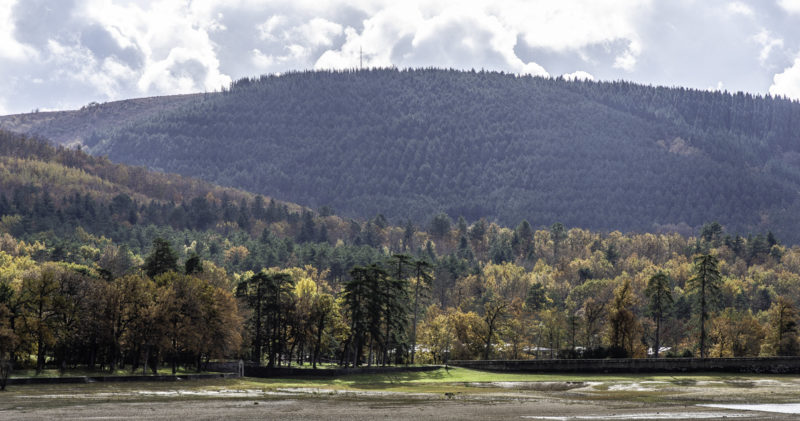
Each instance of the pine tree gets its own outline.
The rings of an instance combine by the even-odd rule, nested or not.
[[[694,258],[694,275],[688,280],[687,285],[688,289],[696,295],[699,309],[700,347],[700,352],[701,358],[706,358],[706,340],[707,336],[706,331],[706,324],[709,317],[709,313],[719,290],[721,282],[721,276],[718,267],[718,260],[715,256],[708,254],[699,255]]]

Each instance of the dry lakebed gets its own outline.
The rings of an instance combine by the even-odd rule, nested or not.
[[[632,420],[797,419],[800,415],[800,378],[792,376],[729,375],[722,374],[662,375],[538,375],[489,373],[452,367],[431,372],[344,376],[336,379],[262,379],[250,378],[188,381],[179,382],[105,383],[9,386],[8,390],[0,393],[0,420],[153,419],[172,420],[251,419],[320,420],[403,420],[407,419],[466,420]]]

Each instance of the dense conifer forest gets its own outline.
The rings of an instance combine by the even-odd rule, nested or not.
[[[427,69],[402,71],[389,69],[345,72],[306,72],[239,80],[221,93],[194,96],[192,101],[164,107],[158,115],[143,115],[111,128],[99,129],[81,139],[90,152],[118,161],[191,176],[316,208],[327,206],[348,217],[371,218],[380,213],[395,224],[428,219],[441,212],[472,223],[483,217],[509,227],[526,218],[534,227],[548,227],[556,222],[600,231],[679,232],[688,235],[708,221],[719,220],[730,232],[774,232],[789,243],[800,241],[798,192],[800,177],[800,104],[781,98],[647,86],[624,82],[591,82],[525,77],[508,74]],[[41,130],[54,133],[61,123],[53,119]],[[83,110],[61,125],[73,126]]]
[[[212,358],[243,358],[275,366],[332,362],[344,365],[393,364],[484,358],[554,358],[800,355],[797,321],[800,292],[800,247],[785,245],[771,232],[736,235],[717,222],[704,223],[696,235],[600,232],[555,223],[538,229],[524,219],[508,227],[482,219],[470,223],[441,213],[428,220],[395,226],[381,214],[365,220],[343,219],[327,207],[318,211],[191,179],[118,164],[74,150],[56,148],[35,139],[0,131],[0,360],[11,361],[15,367],[89,367],[148,371],[164,365],[200,368]]]

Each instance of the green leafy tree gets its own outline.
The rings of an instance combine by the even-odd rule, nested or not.
[[[21,299],[23,314],[24,332],[35,346],[36,358],[36,368],[37,374],[43,370],[47,354],[47,349],[55,344],[55,320],[58,316],[57,309],[60,277],[63,269],[56,263],[47,263],[40,270],[30,274],[23,279]]]
[[[321,293],[316,296],[312,305],[311,314],[312,320],[315,325],[316,331],[316,336],[313,350],[312,361],[313,368],[316,368],[322,347],[323,336],[327,326],[332,324],[332,320],[335,316],[336,304],[334,297],[330,294],[326,293]]]
[[[550,301],[547,296],[547,292],[544,286],[539,282],[534,282],[529,288],[526,296],[525,303],[528,310],[532,312],[535,312],[546,307]]]
[[[765,354],[781,356],[797,356],[800,352],[800,342],[798,342],[798,312],[794,303],[785,297],[780,296],[769,310],[769,323],[770,327],[768,335],[762,349]]]
[[[609,309],[609,341],[612,348],[617,350],[624,351],[629,357],[633,357],[636,352],[636,344],[637,334],[640,329],[640,325],[636,317],[631,309],[633,305],[634,298],[630,280],[626,279],[614,292],[614,298]]]
[[[483,317],[486,328],[485,344],[483,352],[483,359],[488,360],[492,352],[494,340],[501,323],[508,312],[508,301],[499,296],[491,296],[484,306],[484,313]]]
[[[12,317],[12,313],[8,305],[13,299],[14,292],[6,282],[0,282],[0,391],[5,390],[7,380],[10,370],[10,358],[18,341],[18,338],[11,323]]]

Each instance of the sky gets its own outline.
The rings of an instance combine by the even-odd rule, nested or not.
[[[220,90],[239,78],[297,70],[369,67],[482,69],[534,75],[601,80],[627,80],[647,84],[785,96],[800,100],[800,0],[432,0],[347,1],[339,0],[0,0],[0,115],[41,110],[75,109],[87,104],[139,97]]]

